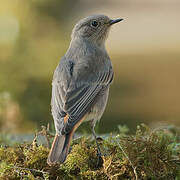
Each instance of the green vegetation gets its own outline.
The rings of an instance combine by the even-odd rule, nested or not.
[[[0,151],[0,179],[5,180],[11,180],[26,179],[35,180],[44,179],[48,180],[65,179],[105,179],[109,180],[124,179],[133,179],[131,180],[139,179],[176,180],[180,179],[180,142],[179,129],[172,127],[160,128],[152,131],[147,126],[143,125],[137,127],[136,134],[131,136],[127,134],[128,129],[125,127],[119,127],[120,131],[118,135],[109,135],[103,140],[99,138],[99,142],[101,146],[101,150],[103,155],[98,167],[97,164],[97,151],[95,143],[90,137],[84,137],[77,139],[72,142],[72,149],[64,164],[51,167],[46,163],[46,161],[49,150],[45,145],[38,145],[36,139],[31,143],[15,145],[10,147],[6,146],[1,146]],[[49,131],[44,134],[51,140]]]

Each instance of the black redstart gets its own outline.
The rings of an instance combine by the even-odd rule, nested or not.
[[[63,163],[66,159],[69,149],[72,137],[75,131],[83,121],[89,121],[92,128],[92,133],[95,138],[99,155],[100,151],[97,141],[94,129],[97,119],[99,121],[106,107],[109,91],[109,87],[113,79],[113,71],[111,62],[105,47],[105,41],[107,38],[110,27],[114,24],[123,20],[124,19],[119,19],[113,20],[104,15],[94,15],[83,19],[78,22],[73,29],[69,48],[57,67],[54,74],[52,85],[52,97],[51,101],[52,115],[53,115],[56,133],[47,161],[50,166],[57,163]]]

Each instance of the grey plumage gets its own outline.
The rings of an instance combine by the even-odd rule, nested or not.
[[[72,135],[81,122],[86,120],[91,121],[92,126],[95,126],[96,121],[100,119],[104,111],[107,102],[109,87],[113,79],[113,71],[111,62],[104,45],[110,27],[112,22],[113,21],[106,16],[102,15],[94,15],[86,18],[80,21],[74,28],[72,34],[72,38],[69,49],[61,60],[54,73],[52,88],[52,101],[51,99],[52,114],[54,119],[55,127],[57,135],[55,140],[48,158],[48,163],[51,164],[58,162],[62,163],[66,159]],[[95,25],[98,23],[97,27],[93,27],[93,23]],[[63,139],[61,143],[59,139]]]

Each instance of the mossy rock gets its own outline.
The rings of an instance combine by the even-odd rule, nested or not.
[[[51,167],[46,162],[49,151],[49,149],[43,145],[39,145],[36,143],[24,144],[8,147],[2,146],[0,149],[0,179],[5,180],[44,180],[63,180],[78,179],[87,180],[85,179],[94,180],[94,179],[101,180],[134,180],[138,179],[151,180],[180,180],[180,142],[179,132],[168,128],[155,130],[153,131],[144,125],[138,127],[135,135],[127,135],[126,133],[122,132],[116,135],[108,135],[105,139],[100,141],[101,150],[103,155],[101,160],[97,167],[97,149],[94,141],[87,137],[83,137],[72,142],[72,148],[64,164],[58,165]]]

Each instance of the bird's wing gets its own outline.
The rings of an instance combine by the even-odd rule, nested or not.
[[[61,129],[61,133],[64,134],[68,133],[71,131],[75,124],[79,122],[82,118],[88,111],[91,106],[95,103],[96,99],[96,97],[101,90],[104,86],[108,86],[111,82],[113,78],[113,73],[112,68],[109,68],[109,70],[98,72],[100,73],[95,73],[93,74],[93,78],[88,78],[86,77],[91,77],[91,75],[87,70],[87,74],[84,70],[82,75],[79,70],[78,76],[81,76],[81,78],[75,77],[74,79],[73,72],[73,64],[72,62],[67,60],[64,64],[65,65],[60,65],[56,71],[55,77],[53,81],[52,96],[52,112],[61,118],[56,118],[55,126],[57,126],[62,123],[62,120],[59,119],[66,116],[68,116],[67,120],[63,122],[63,126]],[[58,127],[55,128],[58,129]]]

